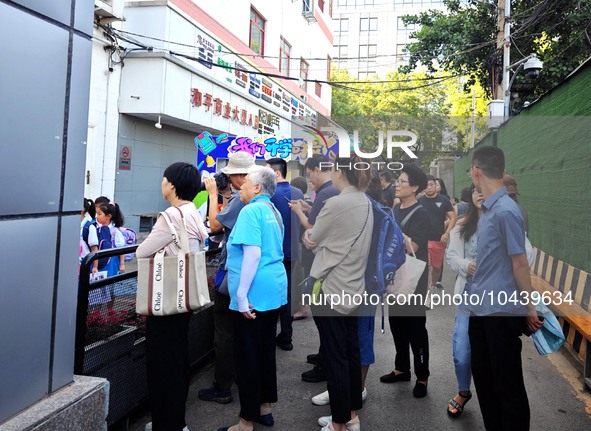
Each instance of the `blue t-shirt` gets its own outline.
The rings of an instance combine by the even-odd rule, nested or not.
[[[292,186],[286,181],[282,182],[278,182],[275,194],[271,197],[271,201],[279,212],[283,221],[285,232],[283,242],[283,246],[284,260],[289,261],[295,261],[299,259],[298,247],[298,243],[300,236],[300,223],[297,214],[289,208],[289,200],[295,200],[304,199],[303,193],[298,189]]]
[[[229,309],[238,311],[238,305],[236,295],[238,289],[243,258],[243,244],[261,247],[261,256],[257,270],[247,295],[250,304],[258,311],[267,311],[276,309],[287,303],[287,278],[283,261],[283,234],[273,210],[267,205],[256,201],[265,200],[270,202],[269,196],[257,196],[241,210],[229,238],[227,249],[228,288],[231,300]]]
[[[468,307],[473,314],[481,316],[499,313],[520,314],[526,314],[526,309],[521,303],[520,291],[513,275],[513,268],[511,256],[525,253],[525,238],[524,221],[519,207],[508,195],[506,190],[504,186],[482,203],[483,213],[479,220],[476,234],[478,239],[477,248],[476,271],[466,291],[477,296],[481,300],[471,299],[476,305],[469,304]]]

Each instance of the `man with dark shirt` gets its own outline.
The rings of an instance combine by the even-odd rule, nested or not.
[[[305,230],[312,228],[318,215],[329,198],[338,195],[339,191],[332,186],[331,175],[330,161],[325,155],[316,154],[307,160],[305,165],[306,173],[306,178],[314,185],[316,192],[316,197],[314,203],[311,208],[303,201],[291,201],[291,208],[297,215]],[[312,370],[302,373],[302,380],[309,382],[318,382],[326,380],[326,374],[322,365],[320,354],[314,354],[308,355],[308,361],[316,366]],[[310,268],[304,268],[305,276],[309,275]],[[309,215],[307,218],[304,212],[309,208]],[[307,250],[305,252],[311,252]]]
[[[427,185],[423,196],[418,199],[419,203],[426,209],[430,220],[429,242],[428,246],[429,258],[428,263],[431,270],[431,290],[437,285],[442,287],[438,280],[441,274],[444,254],[446,245],[449,239],[449,235],[455,224],[457,217],[450,202],[449,198],[437,193],[436,188],[436,181],[433,176],[427,175]],[[445,226],[446,219],[449,219],[449,223]]]
[[[287,163],[284,159],[278,158],[267,159],[267,167],[271,168],[276,174],[277,180],[277,185],[275,193],[271,198],[272,202],[281,215],[284,227],[284,234],[283,247],[284,259],[283,263],[286,271],[288,283],[287,286],[287,303],[280,308],[280,313],[279,317],[281,330],[276,339],[277,346],[284,350],[289,351],[293,349],[292,338],[291,294],[292,282],[292,262],[296,262],[299,257],[298,243],[300,235],[300,223],[295,213],[291,211],[289,205],[292,200],[304,200],[304,195],[300,190],[291,186],[286,179],[287,173]]]
[[[385,171],[380,171],[379,176],[380,180],[380,184],[382,188],[381,199],[381,203],[387,207],[392,208],[394,203],[395,195],[395,189],[392,183],[392,174],[387,170],[383,170]]]

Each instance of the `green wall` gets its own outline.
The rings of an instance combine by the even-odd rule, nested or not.
[[[591,63],[588,63],[569,79],[544,96],[537,102],[504,124],[497,132],[496,143],[505,153],[507,172],[517,180],[519,192],[518,199],[528,213],[530,229],[529,236],[532,244],[553,256],[587,272],[591,272],[591,226],[589,220],[591,212]],[[454,190],[460,190],[469,185],[470,181],[465,172],[470,166],[471,152],[454,164]],[[495,136],[491,133],[476,145],[494,145]]]

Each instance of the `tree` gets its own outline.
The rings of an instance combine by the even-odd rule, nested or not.
[[[461,137],[459,133],[452,133],[456,125],[450,124],[449,116],[454,106],[450,97],[450,88],[459,85],[458,78],[439,74],[431,78],[424,72],[415,72],[408,74],[395,71],[389,72],[382,81],[376,74],[364,81],[353,79],[347,71],[334,69],[330,78],[333,84],[332,99],[332,120],[350,132],[357,130],[362,143],[361,147],[366,151],[373,151],[377,143],[379,131],[398,130],[413,131],[418,137],[417,145],[413,149],[420,159],[420,163],[426,168],[433,159],[444,153],[443,144],[451,135],[455,140]],[[451,145],[447,142],[447,146],[453,149],[464,146],[454,141]],[[405,162],[405,154],[400,154],[400,161]]]
[[[422,65],[432,74],[442,69],[450,73],[467,76],[466,87],[479,80],[482,84],[487,95],[491,95],[494,84],[502,81],[502,52],[496,48],[497,26],[497,0],[443,0],[447,12],[431,10],[420,14],[403,17],[405,24],[417,24],[420,29],[410,35],[418,41],[407,46],[410,55],[409,64],[400,70],[407,73]],[[544,63],[544,68],[538,81],[532,85],[525,76],[517,76],[512,90],[517,91],[523,96],[539,96],[559,83],[573,70],[591,55],[591,0],[512,0],[511,63],[521,59],[530,53],[536,53]]]

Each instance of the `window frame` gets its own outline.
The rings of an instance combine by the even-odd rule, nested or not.
[[[291,53],[292,45],[282,36],[280,36],[280,42],[279,65],[279,70],[283,75],[289,76],[290,71]],[[284,72],[283,66],[283,62],[285,56],[287,62],[287,66]],[[283,49],[287,46],[288,50]]]
[[[253,51],[262,56],[264,56],[265,46],[265,34],[266,20],[255,8],[251,6],[250,13],[249,36],[249,46]],[[253,47],[253,26],[255,26],[259,31],[261,35],[260,40],[261,47],[260,48],[260,52],[257,52]],[[256,22],[258,18],[262,23],[262,27]]]
[[[309,74],[309,64],[302,56],[300,59],[300,73],[299,77],[303,80],[302,84],[299,86],[305,91],[307,91],[307,81]]]

